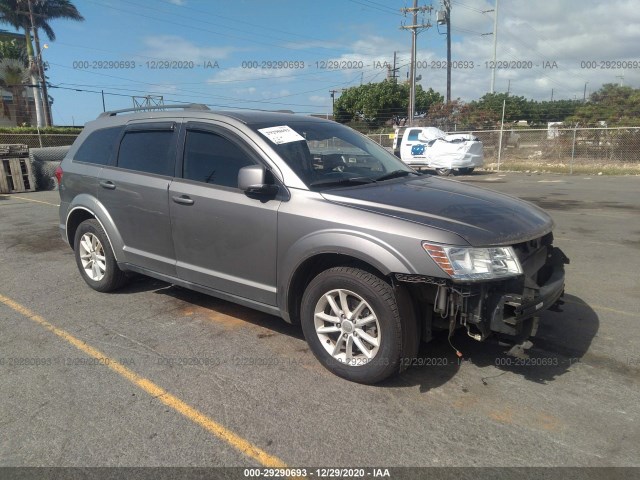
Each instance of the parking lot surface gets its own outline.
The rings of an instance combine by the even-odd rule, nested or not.
[[[374,387],[349,383],[327,372],[310,353],[299,328],[274,317],[147,278],[138,278],[126,288],[113,294],[99,294],[86,286],[77,271],[72,250],[58,237],[58,192],[0,195],[0,466],[250,466],[270,465],[322,466],[639,466],[640,416],[640,177],[605,177],[480,173],[456,179],[511,194],[543,206],[556,220],[555,243],[568,255],[566,301],[561,312],[544,312],[528,358],[511,357],[497,344],[476,342],[459,331],[452,340],[464,357],[459,359],[444,337],[422,347],[419,364],[401,375]]]

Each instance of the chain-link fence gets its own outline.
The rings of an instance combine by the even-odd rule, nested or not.
[[[0,144],[24,144],[31,148],[50,147],[56,147],[69,146],[74,142],[78,135],[78,134],[43,134],[4,133],[0,133]]]
[[[71,145],[79,134],[56,134],[44,133],[40,134],[8,133],[0,133],[0,151],[4,152],[0,156],[11,157],[11,161],[28,157],[27,164],[20,164],[28,171],[24,172],[30,179],[30,187],[34,186],[39,190],[50,190],[58,188],[55,176],[55,171]],[[13,178],[17,167],[9,171],[7,166],[4,172],[0,172],[0,183],[9,177]],[[11,188],[7,185],[2,190],[8,192],[30,191],[23,186],[11,184]],[[5,163],[9,165],[9,159]]]
[[[509,129],[499,130],[469,131],[452,133],[471,133],[483,142],[485,169],[492,169],[544,171],[567,173],[592,172],[619,173],[633,173],[640,174],[640,128],[551,128],[545,129]],[[388,134],[369,134],[368,136],[385,147],[391,147],[394,139]]]

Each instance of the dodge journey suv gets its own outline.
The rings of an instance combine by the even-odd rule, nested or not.
[[[73,248],[81,276],[90,287],[103,293],[120,288],[132,271],[280,316],[287,322],[300,324],[312,352],[327,369],[349,380],[372,384],[402,370],[416,357],[420,341],[429,341],[438,329],[453,334],[459,327],[480,342],[493,335],[519,344],[535,333],[538,313],[559,301],[564,291],[564,264],[569,261],[552,243],[552,220],[542,209],[515,198],[455,181],[418,173],[373,141],[345,126],[323,119],[273,112],[214,112],[201,105],[182,105],[155,110],[106,112],[87,124],[57,171],[60,187],[60,227],[63,239]]]

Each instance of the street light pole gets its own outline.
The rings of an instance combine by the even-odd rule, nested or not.
[[[496,68],[496,64],[497,58],[496,60],[497,48],[497,28],[498,14],[499,0],[495,1],[494,17],[493,40],[493,60],[490,93],[494,93]]]
[[[49,101],[48,90],[44,68],[38,32],[38,28],[34,28],[34,39],[36,58],[36,62],[41,84],[42,103],[44,112],[44,120],[45,126],[52,126],[53,123],[52,118],[51,109]]]

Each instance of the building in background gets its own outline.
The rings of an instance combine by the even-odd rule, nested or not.
[[[33,96],[33,89],[22,85],[13,83],[8,85],[4,82],[0,82],[0,93],[2,97],[0,104],[0,127],[13,127],[18,126],[18,119],[20,118],[25,122],[33,126],[37,124],[35,109],[35,104]],[[24,34],[15,33],[0,29],[0,42],[8,42],[15,40],[18,45],[24,45],[26,41]],[[14,98],[17,95],[22,95],[24,102],[16,102]],[[22,80],[22,84],[29,85],[29,80]]]

